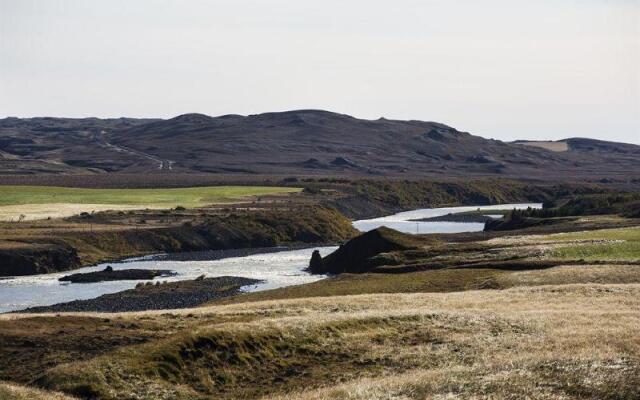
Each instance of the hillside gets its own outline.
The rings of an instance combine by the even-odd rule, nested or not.
[[[364,120],[325,111],[301,110],[248,116],[228,115],[215,118],[200,114],[186,114],[168,120],[123,118],[117,119],[6,118],[0,121],[0,174],[66,173],[71,174],[116,172],[199,173],[274,175],[301,174],[305,175],[390,176],[403,177],[426,176],[498,176],[555,179],[639,179],[640,171],[640,146],[577,138],[556,142],[504,142],[475,136],[436,122],[386,120]]]

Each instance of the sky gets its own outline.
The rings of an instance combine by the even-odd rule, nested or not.
[[[298,109],[323,109],[365,118],[415,119],[442,122],[464,131],[501,140],[588,137],[640,144],[640,0],[327,0],[319,1],[297,0],[0,0],[0,116],[113,117],[171,117],[193,111],[210,115],[247,114]]]

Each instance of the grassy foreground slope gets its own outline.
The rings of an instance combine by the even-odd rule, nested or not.
[[[256,398],[269,395],[291,398],[291,391],[299,398],[387,399],[392,398],[415,399],[453,394],[461,398],[490,394],[498,398],[635,398],[640,380],[640,340],[637,335],[640,318],[640,284],[598,285],[590,284],[507,289],[502,291],[476,291],[441,294],[403,294],[347,296],[229,305],[172,313],[171,322],[186,328],[164,339],[114,351],[90,360],[65,364],[47,371],[42,382],[48,387],[82,396],[108,399],[137,398],[196,399],[203,398]],[[159,315],[120,316],[123,325],[135,324],[138,319],[159,319]]]

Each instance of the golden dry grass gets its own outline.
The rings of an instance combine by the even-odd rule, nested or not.
[[[62,365],[48,372],[47,381],[51,388],[73,392],[84,389],[103,398],[238,398],[269,396],[304,399],[413,399],[436,398],[632,398],[640,382],[640,285],[571,284],[448,293],[385,294],[296,299],[225,305],[178,311],[119,314],[123,321],[166,319],[174,326],[184,326],[184,331],[163,340],[126,348],[87,361]],[[213,347],[199,347],[198,343],[212,343]]]
[[[501,287],[555,285],[583,283],[597,283],[601,284],[622,283],[640,283],[640,265],[608,265],[572,265],[560,266],[543,270],[522,271],[497,275],[494,279],[497,284]]]
[[[640,328],[640,314],[637,309],[638,301],[633,293],[638,293],[639,286],[591,286],[572,285],[567,287],[554,286],[541,288],[510,290],[499,292],[469,292],[438,296],[416,296],[410,303],[400,304],[390,300],[394,308],[412,308],[416,314],[426,316],[428,308],[436,315],[454,315],[460,319],[449,330],[444,346],[449,346],[446,357],[439,365],[415,368],[374,378],[359,378],[340,385],[273,397],[279,399],[414,399],[437,398],[531,398],[539,399],[596,398],[637,398],[640,367],[640,338],[633,330]],[[426,364],[438,356],[437,346],[414,346],[411,350]],[[401,354],[403,350],[393,347],[385,350],[389,356]],[[465,323],[473,323],[476,327],[470,332],[463,329]],[[490,331],[483,331],[483,324],[494,324]],[[457,352],[452,343],[458,343]]]
[[[0,221],[18,221],[23,214],[25,220],[29,221],[34,220],[40,220],[50,218],[61,218],[77,215],[83,212],[89,213],[112,210],[132,210],[148,208],[149,209],[160,209],[164,207],[151,204],[145,205],[129,205],[107,204],[59,203],[49,203],[45,204],[32,204],[0,206]]]
[[[47,391],[42,391],[37,389],[0,382],[0,399],[5,400],[74,400],[74,398],[63,394]]]

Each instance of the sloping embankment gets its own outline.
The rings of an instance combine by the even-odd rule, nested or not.
[[[32,275],[46,273],[56,271],[62,271],[80,267],[81,263],[76,249],[67,244],[61,244],[51,243],[49,244],[36,244],[5,249],[0,249],[0,276],[27,275]]]
[[[324,201],[327,205],[336,209],[348,217],[354,219],[373,218],[418,208],[443,207],[449,206],[505,204],[517,202],[544,202],[568,195],[602,193],[607,193],[608,189],[598,185],[563,183],[522,182],[500,179],[481,179],[465,181],[456,180],[446,181],[435,181],[431,180],[415,181],[406,180],[402,181],[379,180],[359,181],[347,187],[339,187],[348,195],[335,199]]]
[[[357,232],[351,225],[351,221],[335,210],[322,207],[301,207],[294,210],[242,213],[211,217],[202,223],[165,228],[129,229],[118,231],[100,231],[75,233],[59,236],[33,238],[31,243],[21,243],[20,247],[0,249],[0,276],[27,275],[68,270],[100,262],[147,254],[166,252],[170,253],[190,251],[267,247],[298,243],[338,243],[353,237]]]

